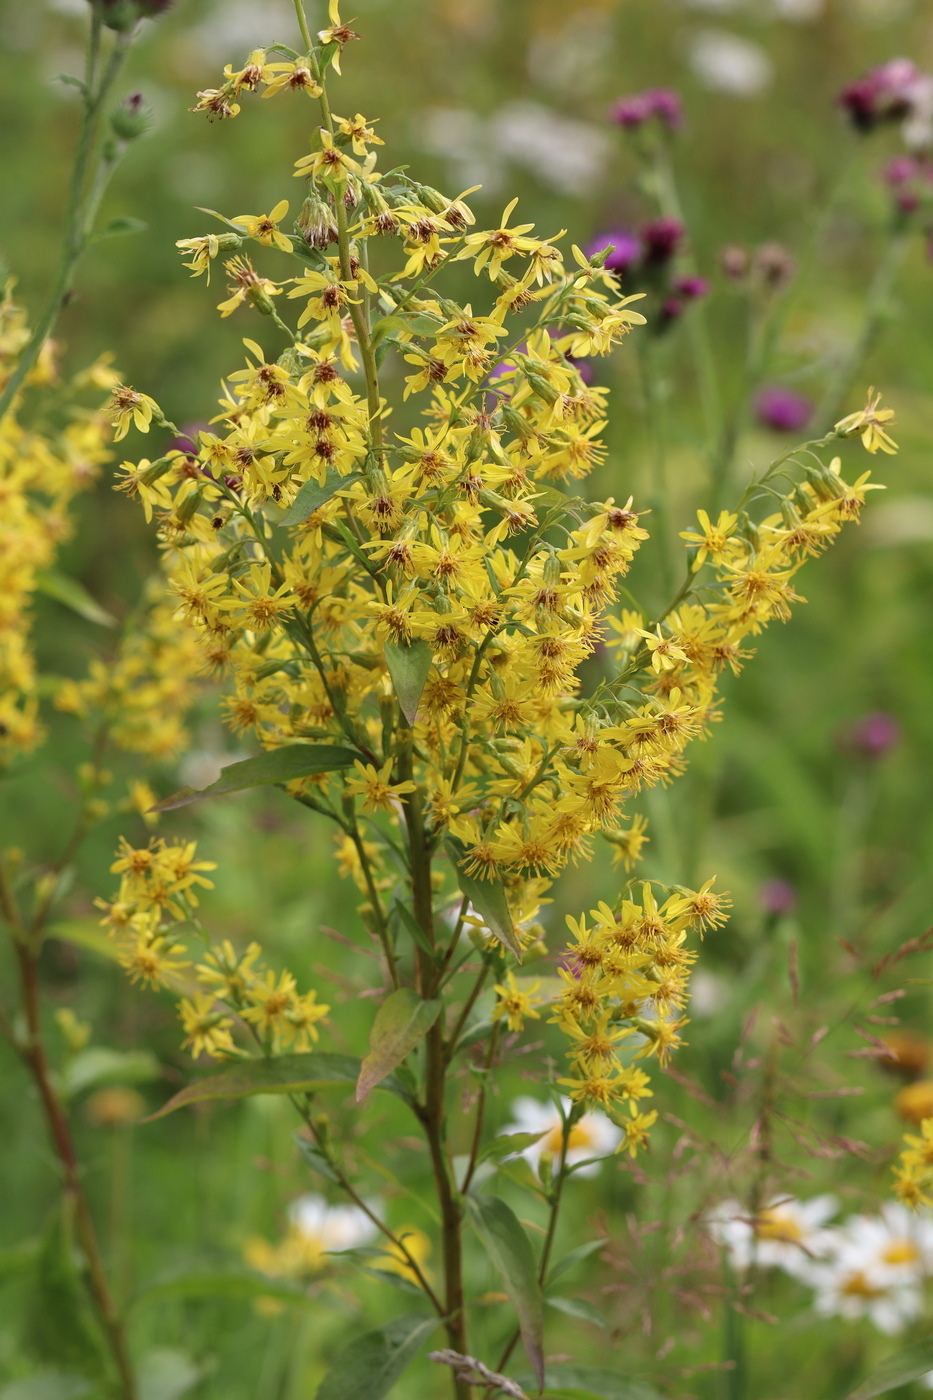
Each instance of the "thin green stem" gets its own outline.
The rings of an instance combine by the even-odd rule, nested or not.
[[[85,190],[88,168],[95,142],[101,110],[128,51],[133,36],[128,33],[117,36],[95,93],[89,86],[84,96],[84,109],[66,201],[65,224],[58,269],[47,301],[9,379],[0,394],[0,420],[6,415],[22,384],[32,369],[61,312],[71,288],[76,268],[90,241],[92,231],[86,224]],[[92,24],[86,69],[90,75],[96,71],[100,33],[99,20]]]
[[[468,1191],[477,1167],[482,1142],[489,1078],[495,1063],[501,1028],[501,1022],[497,1021],[489,1038],[485,1060],[483,1078],[479,1089],[475,1122],[468,1165],[461,1188],[463,1194]]]

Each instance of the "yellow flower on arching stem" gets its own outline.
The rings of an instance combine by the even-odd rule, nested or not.
[[[338,124],[338,129],[341,134],[350,138],[351,147],[356,155],[365,156],[367,152],[367,145],[384,145],[383,141],[374,132],[366,119],[361,113],[357,113],[353,118],[339,118],[335,115],[334,119]]]
[[[241,215],[235,216],[231,222],[243,227],[248,237],[268,246],[276,246],[285,252],[292,252],[291,240],[277,227],[289,210],[289,201],[283,198],[268,215],[260,216]]]
[[[265,99],[286,90],[297,91],[305,91],[311,98],[319,98],[322,93],[321,85],[314,76],[307,64],[300,60],[270,63],[263,66],[262,80],[267,86],[261,97]]]
[[[639,1149],[647,1145],[649,1138],[649,1131],[656,1121],[659,1113],[655,1110],[643,1114],[638,1111],[634,1103],[630,1102],[629,1106],[630,1118],[619,1121],[619,1125],[623,1130],[625,1135],[618,1151],[627,1151],[631,1158],[635,1157]]]
[[[647,818],[640,814],[633,816],[631,827],[624,829],[604,829],[602,835],[613,847],[612,856],[613,864],[622,864],[629,873],[641,857],[641,849],[650,839],[647,833]]]
[[[287,970],[283,970],[277,980],[273,969],[268,969],[264,981],[257,981],[247,992],[247,998],[252,1005],[242,1012],[243,1018],[255,1024],[264,1038],[274,1032],[283,1030],[287,1023],[287,1017],[294,1008],[297,999],[295,978]]]
[[[673,638],[662,635],[660,623],[653,632],[638,628],[633,629],[637,635],[643,638],[651,654],[651,664],[654,671],[659,673],[674,669],[678,662],[686,662],[688,658],[686,654]]]
[[[891,439],[886,430],[886,426],[894,423],[894,411],[890,409],[878,409],[882,394],[876,392],[873,387],[868,390],[868,400],[864,409],[848,415],[835,424],[835,435],[842,437],[859,435],[866,450],[873,454],[879,450],[893,456],[898,450],[897,444]]]
[[[274,309],[270,297],[280,294],[281,288],[269,279],[259,275],[248,258],[238,256],[228,260],[223,264],[233,280],[227,289],[231,294],[227,300],[217,305],[222,317],[228,317],[245,299],[266,315]]]
[[[359,35],[345,24],[341,23],[339,12],[339,0],[330,0],[328,11],[328,16],[331,22],[327,28],[318,31],[318,38],[323,45],[337,44],[337,51],[331,59],[331,65],[337,74],[341,76],[340,60],[344,46],[349,40],[359,39]]]
[[[185,1033],[184,1047],[189,1048],[193,1058],[198,1058],[202,1053],[214,1058],[219,1058],[235,1049],[230,1033],[234,1021],[221,1009],[214,1009],[217,1005],[213,995],[197,992],[192,999],[185,998],[180,1001],[178,1009]]]
[[[508,219],[519,202],[517,196],[505,208],[500,226],[494,230],[479,231],[466,236],[463,249],[457,255],[457,260],[472,258],[474,262],[474,271],[477,275],[487,268],[489,278],[495,280],[499,273],[503,262],[515,255],[527,256],[539,247],[539,241],[526,236],[533,227],[533,223],[518,225],[513,228],[508,228]]]
[[[295,162],[295,177],[308,175],[335,186],[343,185],[350,173],[359,174],[361,169],[360,163],[335,144],[333,136],[326,129],[319,130],[320,148]]]
[[[495,990],[498,995],[498,1000],[492,1013],[495,1020],[505,1018],[509,1031],[521,1032],[526,1018],[539,1019],[540,1013],[534,1008],[541,1004],[541,999],[537,994],[541,982],[535,982],[526,990],[519,987],[513,972],[509,971],[506,975],[506,985],[496,984]]]
[[[389,758],[378,771],[372,764],[364,764],[358,760],[353,763],[358,776],[345,781],[345,790],[349,796],[358,796],[362,798],[362,808],[363,812],[381,810],[392,812],[401,797],[416,790],[415,782],[408,780],[393,784],[390,780],[394,760]]]
[[[126,436],[132,422],[140,432],[147,433],[154,415],[161,419],[161,412],[155,400],[124,385],[118,384],[113,388],[111,400],[106,409],[107,416],[115,429],[114,438],[118,442]]]
[[[167,987],[173,975],[190,966],[190,962],[179,959],[177,955],[185,951],[184,946],[167,938],[152,935],[144,930],[135,940],[124,945],[118,952],[118,960],[129,976],[131,982],[145,985],[150,988]]]
[[[709,558],[713,564],[719,564],[731,552],[735,551],[735,543],[732,538],[738,521],[738,515],[722,510],[714,526],[707,512],[699,509],[696,514],[701,528],[699,533],[695,531],[681,531],[679,537],[697,546],[697,554],[692,566],[693,571],[698,571]]]

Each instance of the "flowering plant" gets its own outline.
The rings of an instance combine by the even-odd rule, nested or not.
[[[520,1395],[520,1384],[501,1374],[520,1338],[539,1388],[545,1384],[543,1299],[566,1262],[551,1258],[565,1186],[593,1160],[578,1154],[588,1116],[606,1115],[593,1151],[640,1152],[656,1119],[647,1065],[666,1062],[680,1043],[696,938],[724,923],[729,900],[708,881],[695,889],[636,878],[646,821],[625,809],[639,791],[678,777],[687,745],[715,719],[720,673],[741,670],[747,639],[791,612],[797,570],[861,513],[869,474],[847,483],[831,444],[858,435],[870,453],[895,450],[876,396],[819,438],[780,455],[732,507],[686,531],[686,577],[666,607],[652,614],[621,583],[648,530],[632,498],[586,501],[577,485],[605,455],[606,390],[585,384],[578,360],[608,354],[646,321],[608,269],[612,249],[567,254],[506,207],[498,227],[477,230],[467,191],[451,198],[400,170],[381,171],[375,120],[333,112],[328,87],[353,33],[331,3],[330,25],[314,37],[297,0],[301,47],[256,51],[196,103],[210,118],[234,118],[246,93],[302,92],[316,104],[309,151],[294,163],[304,196],[291,232],[284,196],[268,214],[217,215],[226,229],[180,242],[193,275],[208,275],[222,253],[230,286],[220,314],[259,313],[268,329],[224,382],[219,415],[190,450],[123,465],[120,486],[157,519],[168,584],[207,668],[223,679],[226,720],[260,747],[203,791],[186,788],[157,805],[163,812],[255,785],[274,784],[334,829],[340,871],[358,887],[360,924],[378,950],[377,1008],[362,1059],[317,1049],[331,1008],[290,971],[270,969],[257,942],[240,951],[202,926],[196,896],[209,868],[187,838],[121,844],[105,920],[131,976],[154,987],[188,985],[178,1007],[189,1049],[227,1064],[177,1093],[161,1112],[205,1099],[277,1091],[296,1105],[303,1158],[361,1211],[434,1317],[411,1313],[356,1341],[336,1358],[320,1393],[347,1397],[368,1386],[378,1356],[383,1394],[437,1325],[456,1400],[481,1385]],[[396,1096],[412,1115],[431,1160],[440,1281],[372,1203],[366,1178],[317,1101],[331,1086],[354,1083],[361,1107],[378,1087]],[[559,1127],[486,1138],[484,1109],[498,1069],[528,1021],[547,1018],[566,1040],[566,1063],[551,1075]],[[552,881],[568,863],[588,859],[595,838],[608,840],[620,869],[618,898],[568,921],[571,937],[550,977],[523,971],[548,953],[539,914]],[[476,1248],[490,1260],[515,1311],[507,1334],[494,1337],[474,1315],[464,1257]],[[539,1252],[493,1180],[533,1145],[535,1169],[510,1175],[548,1210]],[[117,385],[110,412],[119,436],[162,415],[146,394]],[[466,1064],[476,1083],[471,1123],[456,1121],[451,1082]],[[465,261],[476,276],[476,295],[460,302],[448,295],[444,273]],[[293,274],[264,275],[244,250],[250,244],[293,259]]]

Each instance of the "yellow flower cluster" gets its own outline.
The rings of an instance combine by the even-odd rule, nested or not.
[[[897,1198],[913,1208],[933,1205],[933,1118],[924,1118],[920,1124],[920,1135],[904,1134],[905,1149],[900,1153],[899,1164],[893,1169],[895,1177],[894,1192]]]
[[[103,414],[79,407],[78,396],[87,388],[107,388],[117,378],[103,360],[65,384],[56,380],[51,341],[25,382],[33,387],[55,384],[59,402],[69,410],[69,420],[60,428],[24,425],[15,411],[8,412],[0,423],[0,761],[31,750],[42,740],[42,730],[38,717],[37,678],[31,640],[33,598],[53,566],[59,548],[72,532],[69,510],[76,495],[92,486],[108,453],[110,430]],[[7,283],[0,301],[0,385],[6,381],[29,334],[22,310],[12,301],[12,285]]]
[[[237,1021],[247,1027],[266,1053],[306,1049],[318,1039],[317,1025],[331,1009],[317,1002],[315,990],[300,994],[294,978],[287,970],[278,975],[262,963],[260,944],[253,942],[239,955],[228,940],[212,945],[197,916],[198,888],[214,888],[204,872],[215,869],[215,863],[196,859],[196,842],[167,842],[159,837],[142,848],[131,847],[124,839],[111,871],[121,876],[119,892],[113,902],[96,901],[105,912],[102,922],[117,943],[119,961],[133,981],[157,989],[185,983],[182,974],[193,965],[183,930],[185,926],[200,940],[202,960],[193,964],[194,979],[201,987],[179,1001],[179,1014],[191,1054],[218,1057],[247,1053],[235,1047],[231,1032]]]
[[[622,813],[638,792],[682,772],[684,748],[713,717],[718,675],[742,664],[742,640],[790,613],[795,572],[858,514],[868,488],[864,475],[852,486],[813,453],[758,482],[739,509],[686,534],[692,569],[673,606],[658,619],[618,606],[619,586],[646,534],[631,499],[589,502],[571,493],[604,455],[606,389],[585,384],[576,360],[610,353],[642,319],[601,263],[513,221],[514,200],[496,228],[478,230],[467,200],[376,169],[378,139],[365,116],[337,117],[322,97],[321,124],[295,168],[307,191],[291,234],[282,228],[288,205],[225,221],[233,232],[181,241],[196,276],[222,251],[250,240],[300,263],[294,278],[265,278],[241,255],[228,261],[232,292],[221,313],[252,307],[291,342],[280,354],[247,339],[248,361],[225,380],[215,432],[201,433],[196,458],[176,454],[127,470],[148,512],[156,512],[171,590],[209,666],[227,679],[227,721],[267,750],[306,744],[311,775],[288,784],[291,794],[338,824],[342,867],[366,894],[366,913],[393,966],[389,900],[406,864],[402,895],[431,941],[432,862],[445,853],[461,881],[501,891],[523,948],[540,936],[536,916],[551,879],[602,833],[630,871],[646,839],[644,819]],[[648,885],[576,927],[556,1018],[572,1040],[570,1094],[578,1103],[630,1102],[629,1146],[638,1145],[650,1124],[635,1111],[646,1077],[615,1058],[625,1038],[662,1057],[677,1043],[691,954],[682,948],[688,929],[721,922],[724,900],[710,891],[669,891],[659,908]],[[209,114],[232,115],[241,90],[295,88],[320,97],[323,70],[342,45],[272,65],[259,53],[198,102]],[[391,432],[379,375],[389,355],[423,422]],[[609,632],[620,666],[584,697],[579,672]],[[456,302],[432,284],[446,266],[472,263],[477,296]],[[845,421],[825,441],[865,430],[864,414]],[[292,298],[302,305],[294,329],[278,313]],[[769,513],[755,521],[745,509],[755,501]],[[117,391],[124,415],[140,405]]]

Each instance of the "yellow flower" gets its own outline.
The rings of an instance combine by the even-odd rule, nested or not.
[[[348,795],[361,797],[363,812],[382,810],[392,813],[401,797],[416,790],[416,784],[409,780],[393,784],[390,780],[394,760],[389,758],[378,771],[372,764],[364,764],[357,759],[354,764],[358,776],[345,781],[345,789]]]
[[[340,59],[344,45],[349,41],[360,37],[358,34],[340,21],[338,0],[330,0],[329,11],[330,26],[318,32],[318,37],[322,45],[328,46],[332,44],[337,44],[337,51],[331,59],[331,65],[337,73],[341,75]]]
[[[235,1048],[229,1031],[234,1022],[221,1010],[215,1010],[215,1001],[212,995],[198,992],[192,999],[184,998],[179,1004],[179,1014],[185,1033],[184,1047],[189,1048],[194,1059],[203,1053],[215,1058],[221,1057]]]
[[[626,1151],[634,1159],[639,1149],[647,1145],[650,1129],[656,1121],[658,1116],[657,1111],[652,1111],[646,1114],[640,1114],[633,1103],[629,1103],[630,1118],[622,1120],[619,1125],[623,1128],[625,1136],[618,1151]]]
[[[541,999],[537,994],[541,982],[535,982],[526,990],[519,987],[513,972],[509,971],[506,975],[506,984],[496,984],[495,989],[498,995],[498,1000],[493,1011],[493,1017],[496,1021],[505,1017],[509,1031],[520,1032],[523,1028],[525,1018],[539,1019],[540,1013],[534,1008],[541,1003]]]
[[[276,95],[285,90],[304,91],[311,97],[316,98],[321,96],[322,88],[306,63],[299,60],[288,62],[277,62],[265,64],[262,71],[262,80],[267,86],[262,95],[264,99]]]
[[[285,252],[292,252],[291,240],[279,230],[279,223],[288,211],[290,201],[282,199],[267,216],[238,215],[231,221],[242,226],[248,236],[268,246],[276,246]]]
[[[866,449],[873,454],[880,450],[890,455],[897,453],[897,444],[891,439],[886,430],[886,426],[894,422],[894,411],[890,409],[878,409],[882,395],[870,387],[865,408],[847,416],[835,424],[835,433],[839,436],[852,436],[859,435]]]
[[[698,571],[709,557],[713,564],[720,564],[735,548],[732,538],[738,519],[736,514],[722,510],[714,526],[707,512],[701,509],[697,511],[697,517],[701,528],[700,533],[693,531],[681,531],[679,537],[697,546],[697,554],[692,566],[694,571]]]
[[[154,414],[161,418],[161,412],[156,402],[147,395],[139,393],[128,386],[118,384],[113,388],[111,400],[107,408],[109,420],[115,428],[114,437],[117,442],[126,436],[132,422],[140,432],[147,434]]]
[[[326,129],[319,130],[320,148],[310,155],[300,158],[295,164],[295,177],[308,175],[335,186],[342,186],[350,173],[360,174],[361,167],[358,161],[346,154],[344,150],[336,145],[332,136]]]

